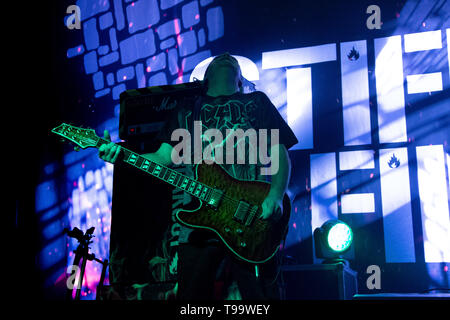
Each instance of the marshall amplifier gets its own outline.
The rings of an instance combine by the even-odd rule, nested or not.
[[[121,286],[127,288],[135,284],[149,284],[148,289],[155,284],[161,285],[166,282],[176,281],[176,246],[178,242],[177,230],[173,220],[172,211],[179,201],[181,196],[169,184],[119,161],[114,165],[113,181],[112,214],[110,245],[110,283],[115,286]],[[134,90],[127,90],[120,95],[119,137],[124,140],[121,145],[140,154],[154,152],[159,146],[154,138],[163,125],[182,104],[193,103],[199,95],[203,93],[203,81],[190,83],[143,88]]]
[[[204,92],[204,81],[196,81],[187,83],[180,84],[149,87],[125,91],[121,93],[120,98],[119,137],[123,140],[127,141],[134,140],[140,140],[151,141],[174,111],[183,104],[194,105],[195,99]]]

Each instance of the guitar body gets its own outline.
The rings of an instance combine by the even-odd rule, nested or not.
[[[287,232],[291,206],[289,198],[285,195],[283,201],[283,215],[277,222],[270,219],[264,220],[259,218],[262,211],[261,206],[269,192],[270,186],[269,182],[240,180],[234,178],[230,175],[219,165],[214,163],[210,165],[204,164],[195,166],[196,180],[200,182],[223,192],[223,197],[216,207],[210,206],[205,202],[200,200],[196,210],[180,210],[176,215],[181,224],[190,227],[210,230],[216,233],[224,243],[238,258],[251,263],[264,263],[274,256]]]

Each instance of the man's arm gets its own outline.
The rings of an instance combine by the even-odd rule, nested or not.
[[[272,162],[274,161],[274,157],[278,156],[278,169],[276,173],[271,176],[271,187],[269,193],[264,201],[262,205],[262,213],[260,217],[263,219],[267,219],[275,213],[277,216],[273,218],[278,218],[278,216],[282,212],[282,208],[283,198],[287,188],[289,182],[291,167],[289,156],[287,150],[283,144],[280,145],[276,145],[271,148]]]
[[[167,166],[171,165],[172,163],[171,155],[173,147],[169,144],[163,142],[160,147],[156,152],[152,153],[143,154],[142,156],[147,159],[158,163],[162,165]],[[106,161],[111,163],[115,163],[121,151],[121,147],[119,145],[112,143],[102,145],[99,149],[99,154],[100,158]],[[110,141],[110,137],[109,133],[106,129],[104,133],[104,138]]]
[[[172,162],[171,156],[173,147],[170,144],[163,142],[160,147],[156,152],[152,153],[143,154],[142,156],[147,159],[155,162],[165,166],[169,166],[173,163]]]

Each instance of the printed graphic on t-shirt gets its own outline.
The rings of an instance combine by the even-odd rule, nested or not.
[[[233,134],[239,129],[246,131],[249,129],[256,129],[256,115],[257,107],[256,103],[252,100],[245,102],[238,100],[229,100],[224,103],[215,105],[207,103],[203,104],[199,113],[200,119],[202,126],[202,133],[206,132],[209,129],[216,129],[221,132],[223,139],[221,145],[215,146],[215,148],[211,148],[213,157],[216,148],[221,147],[222,153],[222,165],[228,173],[237,178],[244,179],[253,180],[257,178],[257,165],[250,158],[249,154],[258,155],[257,145],[254,140],[245,135],[239,136]],[[225,160],[227,157],[227,150],[226,146],[227,142],[233,143],[234,159],[231,164]],[[203,135],[202,136],[202,150],[205,150],[212,141]],[[190,127],[189,124],[193,123],[192,112],[188,112],[185,116],[186,127]],[[229,142],[228,139],[234,139]]]

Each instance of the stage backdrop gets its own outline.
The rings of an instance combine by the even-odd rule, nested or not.
[[[448,46],[450,7],[445,1],[377,1],[376,6],[370,1],[320,1],[116,0],[80,0],[73,3],[63,0],[54,11],[57,29],[54,40],[61,120],[92,127],[100,134],[106,129],[110,130],[113,141],[118,141],[119,94],[125,90],[150,86],[188,82],[196,73],[196,66],[206,59],[226,51],[240,57],[244,75],[255,83],[257,89],[266,93],[297,136],[299,143],[290,149],[293,171],[288,191],[294,205],[284,252],[293,263],[315,263],[311,236],[314,229],[329,219],[338,218],[348,223],[354,231],[354,246],[345,256],[357,272],[359,292],[416,292],[439,287],[449,287],[450,237],[449,204],[450,65]],[[100,161],[95,150],[76,152],[66,147],[58,155],[46,156],[41,168],[40,183],[36,188],[36,212],[40,221],[42,244],[38,260],[47,288],[62,287],[67,267],[72,263],[75,244],[62,234],[63,227],[96,228],[91,251],[103,260],[109,257],[113,166]],[[100,274],[100,266],[88,262],[83,299],[93,299]],[[366,283],[374,264],[381,269],[381,287],[372,288]]]

